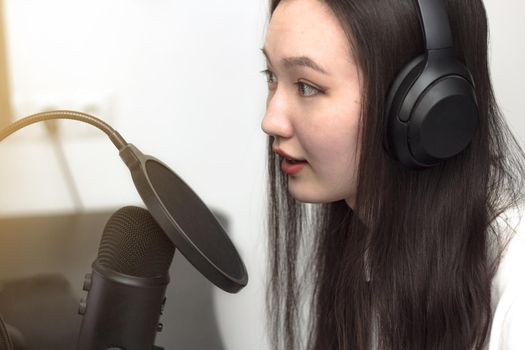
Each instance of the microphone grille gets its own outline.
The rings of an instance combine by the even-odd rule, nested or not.
[[[97,259],[99,264],[117,272],[138,277],[150,277],[163,276],[168,270],[172,261],[175,249],[173,244],[148,211],[142,208],[132,206],[128,206],[120,209],[112,215],[106,224],[101,240]]]

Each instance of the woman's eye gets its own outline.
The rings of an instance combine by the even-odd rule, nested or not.
[[[298,88],[300,94],[305,97],[308,97],[316,95],[322,92],[317,88],[313,87],[313,86],[303,82],[297,82],[296,84]]]
[[[268,85],[272,85],[276,83],[277,81],[277,79],[274,73],[268,69],[266,69],[260,72],[266,76],[266,78]]]
[[[297,87],[299,94],[304,97],[310,97],[319,94],[324,92],[318,88],[314,87],[314,86],[304,82],[299,81],[295,83]],[[274,90],[277,83],[277,78],[275,74],[269,69],[265,69],[260,72],[265,75],[270,90]]]

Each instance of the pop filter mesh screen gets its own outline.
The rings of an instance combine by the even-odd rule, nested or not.
[[[244,275],[243,265],[235,248],[218,222],[206,205],[200,199],[178,176],[159,162],[148,160],[145,165],[148,176],[155,191],[171,216],[182,230],[181,234],[196,247],[210,261],[223,272],[237,279],[242,279]]]

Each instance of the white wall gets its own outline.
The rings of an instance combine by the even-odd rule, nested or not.
[[[525,109],[523,104],[524,92],[523,84],[525,80],[525,23],[524,19],[525,7],[525,2],[518,0],[508,0],[504,1],[492,0],[484,0],[489,20],[490,41],[491,75],[497,99],[503,113],[523,147],[525,147]]]
[[[267,18],[266,0],[192,1],[168,0],[99,0],[83,1],[61,0],[5,0],[11,84],[17,118],[37,112],[46,107],[72,108],[93,111],[112,125],[130,142],[167,163],[211,206],[223,210],[231,219],[231,235],[247,266],[250,277],[249,286],[235,296],[215,289],[216,309],[227,350],[268,349],[265,338],[263,308],[265,260],[263,231],[264,209],[264,138],[259,125],[264,111],[265,85],[263,76],[258,73],[264,67],[260,52]],[[39,212],[70,211],[74,209],[51,146],[38,124],[27,128],[3,142],[0,148],[0,216],[23,215]],[[140,203],[128,173],[110,142],[88,126],[71,128],[74,122],[66,122],[64,146],[86,209],[108,208]],[[525,122],[522,103],[525,55],[525,24],[522,20],[525,4],[519,0],[486,0],[492,36],[492,74],[497,96],[506,116],[522,140],[525,136]]]

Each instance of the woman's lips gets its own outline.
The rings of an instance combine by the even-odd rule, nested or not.
[[[296,161],[298,162],[292,161],[287,160],[289,159],[284,158],[281,163],[281,170],[289,175],[294,175],[298,173],[300,171],[307,165],[307,161]]]
[[[274,151],[277,154],[282,158],[281,165],[281,170],[289,175],[295,175],[307,165],[307,161],[295,158],[289,155],[281,149],[275,148]]]
[[[274,148],[273,151],[280,156],[288,160],[299,162],[306,162],[305,160],[296,158],[288,154],[282,150],[277,148]]]

